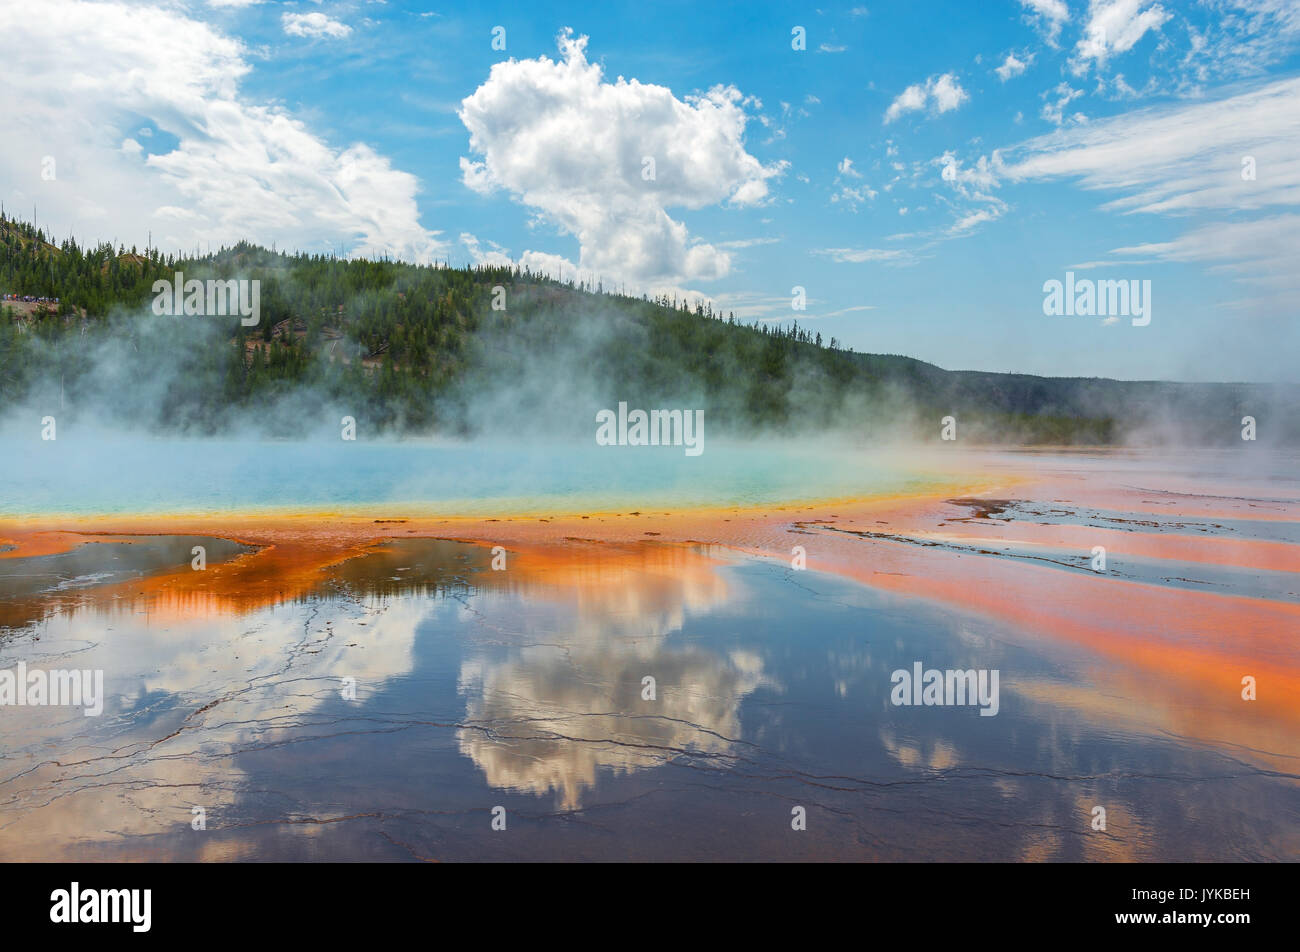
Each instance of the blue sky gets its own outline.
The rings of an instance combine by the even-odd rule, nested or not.
[[[52,0],[37,23],[24,5],[0,3],[0,27],[15,54],[0,120],[10,131],[0,172],[0,198],[63,235],[190,248],[248,238],[281,247],[464,262],[508,259],[569,276],[579,272],[642,291],[706,296],[745,320],[798,321],[860,351],[909,354],[952,368],[1147,379],[1296,380],[1300,228],[1300,1],[1009,0],[843,4],[433,4],[410,2],[98,2]],[[1044,284],[1070,270],[1080,278],[1151,281],[1151,322],[1043,314]],[[791,310],[794,287],[806,288],[807,310]],[[47,156],[57,160],[57,176],[41,175]],[[494,28],[503,27],[505,50],[493,48]],[[792,49],[794,28],[803,27],[804,49]]]

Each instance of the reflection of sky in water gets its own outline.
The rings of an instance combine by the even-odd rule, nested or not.
[[[1166,534],[1239,538],[1300,544],[1300,522],[1279,520],[1169,517],[1154,518],[1150,513],[1111,511],[1060,505],[1045,505],[1016,500],[1001,501],[986,517],[1000,522],[1027,521],[1042,525],[1082,526],[1148,534]]]
[[[179,536],[140,536],[128,541],[90,541],[60,553],[26,558],[0,559],[0,644],[9,631],[20,630],[82,603],[99,601],[108,587],[170,571],[192,571],[195,547],[202,547],[207,565],[215,566],[254,549],[248,546],[220,538]]]
[[[908,536],[880,533],[852,533],[847,534],[870,538],[883,538],[970,556],[998,558],[1067,571],[1103,574],[1107,577],[1193,591],[1204,591],[1277,601],[1300,603],[1300,576],[1294,571],[1281,571],[1209,563],[1148,558],[1111,548],[1106,554],[1104,569],[1094,567],[1095,557],[1090,550],[1023,542],[1007,542],[994,538],[961,541],[930,534]]]
[[[203,547],[205,560],[215,563],[251,551],[252,547],[213,537],[143,536],[120,542],[92,541],[59,553],[36,557],[0,561],[0,600],[11,601],[19,598],[116,582],[129,577],[139,577],[158,571],[191,565],[195,546]]]
[[[61,613],[0,644],[0,666],[102,667],[111,699],[98,720],[67,709],[0,710],[0,858],[59,858],[459,859],[550,858],[1207,859],[1280,858],[1295,853],[1300,803],[1295,782],[1251,755],[1258,739],[1243,733],[1239,748],[1216,751],[1165,731],[1165,714],[1186,699],[1138,675],[1098,668],[1079,648],[1026,646],[989,620],[782,566],[670,546],[647,546],[553,563],[537,552],[518,555],[505,573],[489,572],[484,549],[410,539],[344,564],[310,596],[242,616],[186,614],[124,600]],[[981,718],[976,708],[892,707],[889,674],[918,660],[937,668],[999,668],[1002,713]],[[1105,834],[1088,827],[1096,803],[1109,811]],[[192,805],[208,810],[208,831],[190,830]],[[790,831],[790,810],[807,808],[808,831]],[[507,808],[508,831],[492,832],[490,809]],[[344,676],[357,678],[358,701],[339,696]],[[641,699],[645,676],[656,678],[657,700]]]

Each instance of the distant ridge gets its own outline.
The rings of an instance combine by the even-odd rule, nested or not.
[[[348,408],[374,432],[470,434],[512,428],[510,401],[528,409],[526,431],[591,438],[590,409],[627,400],[638,406],[702,407],[713,434],[939,439],[942,418],[953,416],[961,441],[1059,445],[1239,445],[1244,416],[1256,419],[1261,443],[1300,446],[1300,385],[1136,382],[947,370],[907,356],[855,353],[802,327],[740,323],[705,306],[630,297],[509,267],[455,268],[277,252],[246,243],[193,259],[103,244],[84,249],[70,239],[57,244],[31,224],[0,217],[0,292],[59,298],[58,309],[9,308],[0,322],[0,399],[6,409],[49,401],[55,379],[66,412],[127,413],[131,424],[165,432],[218,433],[253,419],[281,436],[296,433],[295,421]],[[251,329],[228,317],[156,317],[151,310],[155,280],[172,280],[177,271],[186,277],[258,280],[261,288],[261,322]]]

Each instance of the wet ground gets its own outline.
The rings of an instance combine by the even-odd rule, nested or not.
[[[1293,860],[1300,856],[1299,492],[1293,470],[1215,479],[1120,458],[1038,457],[997,491],[772,511],[505,519],[448,527],[403,518],[229,526],[196,519],[174,534],[110,535],[103,526],[42,532],[11,525],[0,538],[0,670],[103,670],[104,713],[88,718],[78,706],[0,705],[0,860],[196,860],[793,859],[870,860]],[[997,672],[996,715],[987,703],[900,704],[895,672],[921,670]],[[205,548],[207,568],[193,569],[193,547]]]

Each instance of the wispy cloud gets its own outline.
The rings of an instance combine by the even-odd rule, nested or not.
[[[1117,194],[1100,207],[1112,212],[1209,219],[1178,238],[1114,249],[1114,255],[1146,255],[1151,259],[1221,265],[1244,280],[1293,294],[1300,293],[1300,269],[1295,268],[1295,251],[1300,242],[1300,150],[1300,79],[1271,83],[1218,100],[1147,108],[1034,139],[999,154],[995,170],[1006,181],[1077,180],[1084,189]]]
[[[1068,82],[1062,81],[1054,87],[1040,94],[1045,101],[1040,112],[1040,117],[1058,126],[1067,123],[1066,111],[1070,103],[1084,95],[1082,90],[1071,87]],[[1083,121],[1082,113],[1075,113],[1068,121],[1076,123]]]
[[[903,249],[853,248],[840,247],[842,248],[831,248],[813,249],[811,254],[829,257],[837,263],[859,263],[876,262],[895,265],[908,265],[916,263],[917,259],[911,252]]]
[[[1144,109],[1033,139],[1001,153],[1004,177],[1018,180],[1075,177],[1087,188],[1126,193],[1105,206],[1112,209],[1152,213],[1183,213],[1205,209],[1237,210],[1300,204],[1300,80],[1292,79],[1269,84],[1219,100]],[[1253,158],[1254,178],[1242,177],[1247,157]]]

